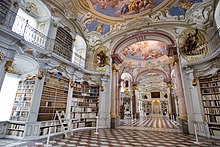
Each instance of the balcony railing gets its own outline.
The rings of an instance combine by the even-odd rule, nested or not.
[[[18,14],[14,12],[9,9],[5,6],[4,5],[0,5],[0,25],[7,29],[8,29],[25,38],[23,39],[35,46],[46,50],[52,51],[54,47],[58,46],[60,45],[55,43],[55,39],[52,39],[45,35],[29,25],[27,20],[17,15]],[[73,62],[78,65],[84,67],[85,63],[85,59],[81,56],[76,53],[73,53]]]

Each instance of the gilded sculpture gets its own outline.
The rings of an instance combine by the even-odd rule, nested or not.
[[[12,66],[13,62],[14,61],[6,61],[5,65],[4,66],[6,72],[10,73],[17,74],[17,73]]]
[[[201,32],[200,32],[198,28],[188,28],[184,30],[179,37],[179,46],[180,52],[183,57],[189,61],[189,60],[193,61],[197,59],[201,58],[205,56],[207,52],[207,48],[205,39]]]
[[[108,58],[105,54],[103,50],[102,50],[97,54],[96,58],[96,62],[98,67],[103,67],[107,64],[107,60],[106,59]]]
[[[110,60],[110,53],[109,49],[105,46],[101,46],[95,51],[93,61],[93,66],[95,70],[96,71],[103,72],[107,70],[108,70],[109,66],[108,66],[110,63],[109,64]]]

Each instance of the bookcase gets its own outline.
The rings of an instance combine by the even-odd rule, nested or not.
[[[99,86],[97,85],[89,85],[89,83],[85,82],[85,81],[81,83],[79,82],[75,82],[73,89],[73,92],[71,106],[70,115],[72,119],[79,119],[79,122],[78,122],[76,127],[95,127],[96,123],[96,117],[98,116],[99,106]]]
[[[6,135],[10,135],[18,138],[23,137],[24,137],[25,126],[25,122],[17,121],[10,121],[8,124]]]
[[[44,82],[42,94],[40,103],[38,117],[38,121],[43,121],[54,120],[54,118],[56,111],[62,111],[66,112],[67,101],[69,84],[69,79],[64,77],[63,77],[61,73],[47,73],[45,76],[45,80]]]
[[[67,60],[70,61],[72,60],[72,49],[73,39],[71,35],[64,29],[62,27],[58,27],[56,36],[55,41],[53,52]]]
[[[34,91],[36,78],[35,79],[35,75],[34,77],[21,81],[19,83],[16,94],[12,110],[12,114],[11,115],[10,120],[15,121],[27,121],[30,109],[32,103],[31,103]]]
[[[205,120],[208,124],[210,135],[213,136],[220,137],[220,71],[218,71],[216,75],[212,75],[204,77],[200,77],[199,80],[201,92],[203,106],[204,110]]]

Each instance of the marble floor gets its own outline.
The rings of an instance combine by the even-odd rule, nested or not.
[[[56,147],[67,147],[71,146],[84,147],[91,147],[95,146],[104,147],[140,147],[144,146],[161,147],[192,147],[197,146],[212,147],[216,147],[220,146],[220,140],[214,140],[199,136],[198,140],[200,141],[196,142],[195,135],[189,135],[181,133],[178,123],[172,122],[166,117],[143,117],[139,119],[129,119],[121,120],[121,126],[116,129],[99,129],[97,134],[95,134],[95,130],[80,131],[69,134],[69,138],[64,138],[61,136],[51,137],[49,142],[49,146]],[[7,139],[0,139],[0,146],[5,147],[44,147],[47,143],[46,139],[34,141],[19,141]]]
[[[120,129],[100,129],[98,134],[94,134],[95,130],[86,131],[82,131],[72,134],[68,139],[64,139],[60,136],[55,137],[50,139],[49,146],[56,147],[68,147],[72,146],[83,147],[91,147],[95,146],[104,147],[140,147],[144,146],[161,147],[194,147],[198,146],[209,147],[216,147],[220,146],[220,141],[208,139],[203,137],[199,137],[199,141],[200,145],[196,144],[194,135],[188,135],[180,133],[174,132],[166,132],[142,130]],[[39,141],[23,142],[19,142],[7,144],[2,144],[2,146],[7,147],[42,147],[46,146],[46,139]],[[1,142],[0,145],[1,147]]]
[[[148,116],[142,117],[139,119],[132,119],[128,118],[121,120],[119,129],[120,128],[125,129],[135,129],[142,130],[157,131],[174,132],[181,132],[179,124],[177,122],[169,120],[169,118],[165,116],[155,115],[153,116]]]

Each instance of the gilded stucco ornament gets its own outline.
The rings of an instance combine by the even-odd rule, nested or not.
[[[184,59],[185,59],[189,62],[191,61],[195,61],[199,59],[201,59],[205,57],[208,51],[207,46],[205,40],[205,38],[197,28],[188,28],[184,30],[183,30],[180,36],[179,37],[178,45],[180,53]]]
[[[94,56],[94,60],[93,64],[96,71],[106,71],[107,65],[109,65],[110,60],[109,56],[110,58],[110,53],[109,49],[106,48],[108,47],[102,46],[101,47],[100,46],[96,52],[95,52]]]
[[[0,53],[0,64],[3,63],[4,59],[4,55],[1,51]]]
[[[4,64],[5,71],[9,73],[18,74],[12,66],[13,62],[14,61],[6,61],[5,66]]]

